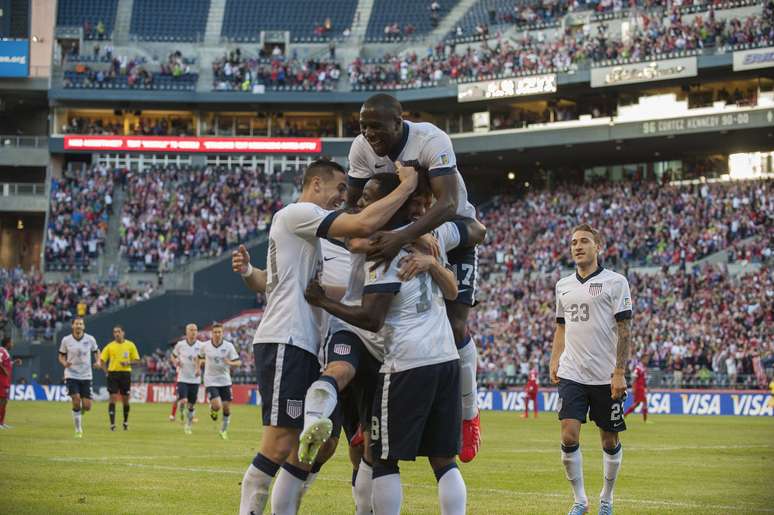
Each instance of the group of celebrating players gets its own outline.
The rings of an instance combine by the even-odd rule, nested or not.
[[[379,94],[367,99],[360,112],[361,135],[352,143],[348,171],[334,161],[319,159],[306,167],[300,199],[275,213],[270,229],[266,270],[254,268],[244,245],[232,253],[232,266],[251,291],[266,293],[267,303],[252,344],[261,397],[263,430],[259,450],[245,472],[241,485],[240,515],[261,515],[270,498],[273,515],[295,514],[324,463],[333,456],[343,428],[353,468],[352,491],[356,514],[400,514],[402,497],[399,462],[426,456],[436,479],[441,514],[454,515],[466,513],[467,489],[456,460],[469,463],[477,455],[481,441],[476,382],[477,349],[466,327],[469,310],[476,304],[477,250],[487,231],[476,219],[448,135],[432,124],[403,121],[401,105],[391,95]],[[556,328],[550,365],[551,382],[558,384],[561,428],[561,459],[574,494],[570,515],[588,513],[589,502],[585,492],[579,434],[588,414],[600,429],[605,485],[600,496],[599,514],[613,514],[613,491],[623,453],[618,434],[624,430],[625,368],[629,355],[632,300],[625,277],[598,265],[603,238],[589,225],[581,224],[572,231],[570,247],[577,271],[556,284]],[[114,340],[98,355],[97,342],[83,331],[83,319],[74,319],[72,334],[63,340],[59,353],[72,399],[76,436],[82,435],[81,413],[90,409],[91,354],[97,367],[107,361],[110,423],[114,431],[115,404],[120,396],[124,406],[124,429],[128,428],[130,365],[140,357],[119,326],[114,329]],[[240,363],[232,343],[223,340],[223,327],[214,325],[211,340],[199,343],[196,326],[190,323],[172,355],[178,370],[178,397],[188,403],[185,432],[190,434],[202,371],[214,421],[223,406],[222,438],[227,438],[231,392],[230,367]],[[532,371],[528,396],[537,408],[537,373]]]

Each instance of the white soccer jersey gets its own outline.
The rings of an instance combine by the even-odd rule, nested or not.
[[[452,361],[459,358],[450,324],[447,318],[445,303],[439,288],[427,272],[420,274],[406,282],[401,282],[398,276],[400,260],[408,254],[405,250],[401,250],[391,263],[387,271],[381,266],[372,272],[368,269],[374,264],[368,261],[363,265],[366,277],[363,293],[395,293],[380,334],[383,338],[385,353],[381,372],[386,373],[398,372],[424,366]]]
[[[185,338],[176,344],[173,350],[173,355],[179,362],[179,374],[177,380],[179,382],[193,384],[201,384],[201,374],[197,375],[198,365],[198,359],[202,343],[197,340],[192,344],[189,344]]]
[[[93,380],[92,365],[92,357],[94,352],[99,352],[98,346],[94,337],[85,333],[79,341],[71,334],[62,338],[59,349],[59,353],[65,355],[67,361],[71,363],[71,367],[65,368],[64,379],[89,380]]]
[[[577,273],[560,279],[556,285],[556,311],[557,323],[565,324],[565,348],[560,358],[558,374],[561,378],[587,385],[601,385],[610,384],[616,361],[617,332],[616,321],[632,318],[632,302],[628,281],[620,274],[601,267],[582,281]]]
[[[343,246],[326,239],[320,239],[323,258],[322,284],[327,285],[341,287],[346,287],[348,283],[350,272],[350,252]]]
[[[204,381],[205,387],[217,386],[218,387],[232,385],[230,367],[225,361],[239,359],[239,355],[231,342],[224,340],[216,347],[210,339],[201,345],[199,355],[201,358],[205,359]]]
[[[297,346],[317,356],[321,342],[323,326],[323,310],[307,303],[304,297],[305,290],[311,279],[322,272],[323,266],[320,238],[325,237],[330,226],[341,211],[327,211],[312,203],[298,202],[289,205],[276,213],[271,226],[267,262],[267,303],[262,320],[253,339],[253,343],[280,343]]]
[[[397,160],[405,164],[429,171],[430,177],[451,174],[456,174],[458,182],[458,202],[457,215],[469,218],[475,218],[476,214],[475,208],[469,203],[465,183],[456,166],[456,158],[451,141],[448,135],[433,124],[425,122],[418,123],[404,121],[404,130],[399,153],[379,157],[362,134],[356,137],[352,144],[349,154],[349,178],[361,187],[375,174],[387,172],[395,173],[396,169],[394,163]]]
[[[461,244],[461,237],[459,229],[456,223],[452,222],[446,222],[432,231],[432,235],[438,240],[440,248],[444,254],[447,254]]]

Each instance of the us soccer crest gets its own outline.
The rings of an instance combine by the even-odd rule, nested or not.
[[[603,289],[603,284],[601,283],[591,283],[589,286],[589,292],[592,297],[593,297],[597,296],[601,294]]]
[[[302,415],[303,409],[303,400],[292,400],[288,399],[286,402],[286,412],[288,416],[292,419],[297,419]]]

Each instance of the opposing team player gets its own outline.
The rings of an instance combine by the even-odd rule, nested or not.
[[[230,404],[232,400],[232,390],[231,367],[241,366],[241,359],[232,343],[223,339],[223,326],[218,323],[214,323],[211,330],[211,339],[200,345],[198,367],[204,366],[204,382],[207,394],[210,400],[210,416],[213,421],[217,421],[218,413],[222,406],[223,412],[223,418],[219,434],[222,439],[228,439],[227,433],[230,421]],[[193,410],[189,408],[189,431],[193,416]],[[191,405],[191,397],[188,396],[189,406]],[[195,388],[198,392],[198,383]]]
[[[186,337],[175,345],[172,354],[172,361],[177,370],[177,394],[178,402],[187,402],[187,408],[184,429],[185,434],[191,434],[196,402],[201,381],[201,369],[199,359],[202,343],[197,340],[198,328],[196,324],[191,323],[186,325]]]
[[[62,338],[59,349],[59,362],[64,368],[65,381],[72,404],[72,413],[76,439],[83,437],[83,414],[91,409],[92,399],[92,382],[93,376],[92,367],[101,368],[98,345],[94,337],[85,333],[85,323],[83,318],[77,317],[71,321],[71,334]]]
[[[402,282],[400,278],[410,276],[411,272],[400,274],[404,260],[414,260],[409,252],[402,250],[385,271],[382,267],[369,271],[373,263],[364,262],[363,271],[366,276],[360,305],[350,305],[328,298],[319,283],[312,281],[306,291],[306,298],[311,304],[318,305],[347,324],[376,333],[385,327],[383,335],[384,356],[372,402],[371,449],[374,458],[373,473],[372,505],[375,513],[399,514],[402,502],[402,491],[398,465],[401,460],[415,460],[417,456],[427,456],[438,481],[442,514],[465,513],[466,488],[455,461],[459,448],[461,421],[461,403],[459,381],[459,360],[443,299],[454,299],[458,295],[456,278],[439,260],[433,260],[426,270]],[[408,203],[386,224],[386,229],[400,229],[410,221]],[[383,195],[397,186],[394,176],[381,173],[375,187]],[[416,260],[412,265],[419,269],[424,263]],[[355,346],[359,342],[355,339],[350,339]]]
[[[534,409],[534,417],[538,418],[538,404],[537,399],[539,387],[539,376],[536,363],[533,363],[528,376],[528,380],[525,387],[525,394],[524,403],[525,411],[522,417],[527,419],[529,416],[529,402],[532,401]]]
[[[135,344],[130,340],[125,339],[125,331],[121,325],[116,325],[113,329],[114,340],[107,344],[102,351],[101,360],[103,367],[107,373],[107,388],[110,395],[109,410],[110,430],[115,432],[115,405],[120,396],[123,406],[123,429],[128,431],[128,419],[130,408],[131,378],[131,365],[140,362],[140,356]]]
[[[599,515],[613,514],[613,490],[622,459],[622,449],[618,434],[626,429],[623,413],[623,404],[627,387],[624,375],[630,348],[630,327],[632,315],[632,303],[628,281],[624,276],[599,266],[598,257],[602,244],[600,234],[586,223],[573,228],[571,239],[572,257],[576,265],[576,273],[559,280],[556,285],[556,327],[550,364],[551,381],[559,386],[559,418],[561,422],[561,457],[576,500],[570,510],[570,515],[579,515],[588,512],[588,501],[584,488],[582,455],[579,446],[580,425],[586,422],[587,413],[599,428],[603,451],[604,486],[600,495]]]
[[[3,338],[0,348],[0,429],[9,429],[12,427],[5,424],[7,404],[10,394],[10,389],[13,373],[13,366],[15,361],[11,356],[10,351],[13,346],[13,342],[10,336]]]
[[[633,371],[633,403],[626,411],[624,416],[628,416],[636,409],[638,405],[642,404],[642,409],[643,421],[647,424],[648,413],[647,390],[647,368],[648,356],[644,354],[640,361],[639,360]]]
[[[262,413],[264,428],[258,453],[243,477],[240,510],[240,514],[261,513],[266,503],[270,485],[279,468],[287,461],[296,468],[306,471],[310,468],[297,460],[298,439],[303,423],[303,403],[306,390],[319,376],[318,354],[321,342],[322,310],[311,306],[304,300],[304,290],[311,279],[319,274],[323,266],[320,238],[368,237],[385,224],[415,189],[417,182],[416,170],[406,166],[399,170],[403,182],[392,194],[357,214],[328,210],[342,202],[346,193],[346,171],[333,161],[318,160],[311,163],[305,172],[300,199],[275,213],[271,227],[265,276],[267,303],[263,318],[254,338],[254,353],[259,387],[263,400]],[[272,490],[272,514],[296,513],[304,481],[299,477],[276,485]],[[260,282],[260,274],[250,266],[242,273],[249,288]]]
[[[361,133],[353,142],[349,155],[348,204],[355,205],[367,180],[376,173],[394,172],[396,161],[428,173],[435,202],[425,214],[414,223],[398,231],[380,233],[374,237],[375,249],[368,258],[389,263],[401,248],[455,217],[476,218],[475,208],[468,202],[465,184],[456,166],[456,158],[449,136],[431,123],[415,123],[402,120],[402,107],[396,99],[386,94],[378,94],[369,98],[362,106],[359,117]],[[459,248],[447,256],[458,281],[458,297],[447,302],[447,311],[461,359],[461,378],[463,402],[463,443],[460,458],[463,462],[471,461],[477,453],[480,445],[480,418],[478,413],[476,377],[477,363],[477,349],[467,330],[467,321],[470,308],[474,305],[477,283],[477,247]]]

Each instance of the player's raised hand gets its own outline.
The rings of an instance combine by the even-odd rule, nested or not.
[[[404,166],[401,162],[396,160],[394,164],[396,168],[396,172],[398,175],[401,182],[402,183],[409,181],[413,184],[415,189],[418,182],[418,173],[416,169],[411,166]]]
[[[245,246],[241,244],[236,251],[235,249],[232,253],[232,270],[237,273],[241,274],[245,274],[249,268],[250,262],[250,256]]]
[[[401,267],[398,274],[399,279],[403,281],[407,281],[419,274],[429,270],[436,258],[428,254],[412,253],[401,260]]]
[[[412,246],[414,251],[430,255],[437,259],[440,258],[440,246],[437,239],[431,234],[426,234],[415,240]]]
[[[405,243],[403,236],[400,235],[400,232],[385,232],[381,231],[376,233],[370,238],[372,250],[367,255],[369,261],[375,262],[371,269],[372,271],[383,265],[386,272],[389,265]]]
[[[313,278],[309,283],[305,291],[305,298],[310,305],[316,306],[320,306],[323,300],[326,296],[325,291],[321,285],[318,278]]]
[[[627,388],[627,384],[623,372],[616,371],[613,375],[611,383],[611,395],[612,399],[617,400],[623,397],[626,392]]]

